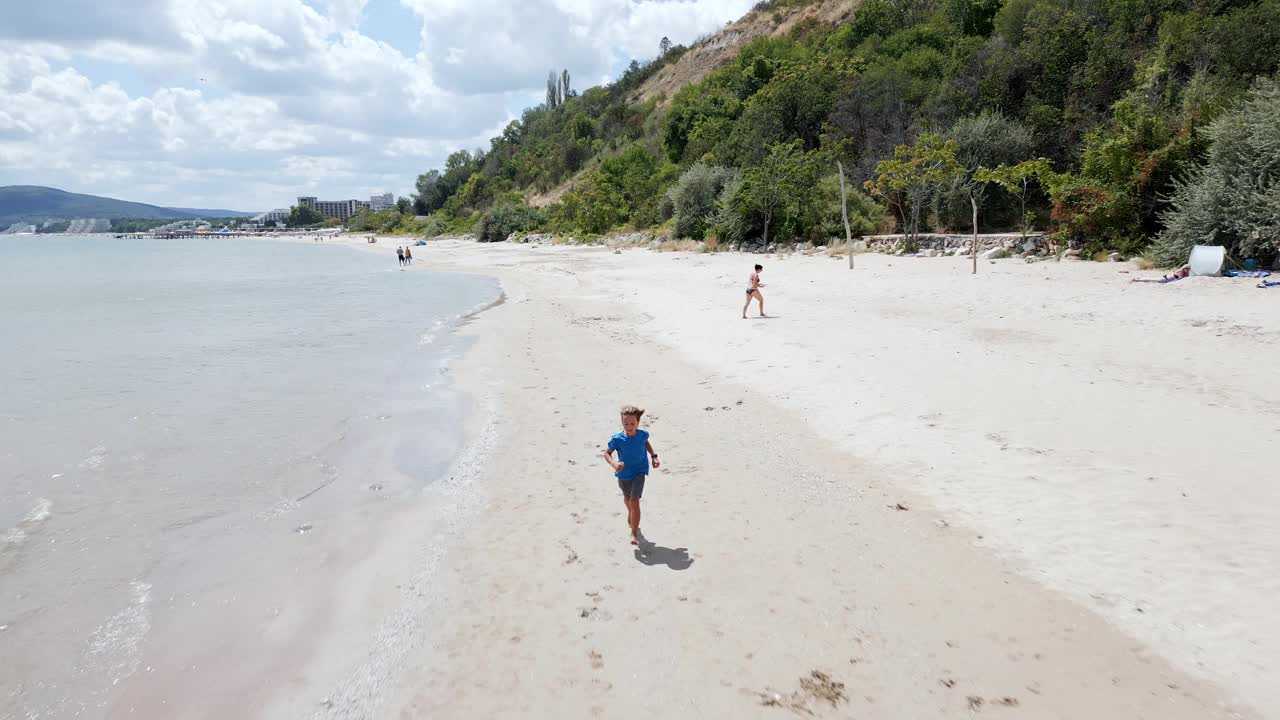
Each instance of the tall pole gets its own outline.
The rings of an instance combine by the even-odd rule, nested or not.
[[[854,259],[853,244],[847,210],[847,199],[845,185],[845,181],[842,164],[838,159],[837,164],[839,174],[842,205],[842,214],[844,225],[846,232],[846,245],[848,252],[849,269],[854,269]]]
[[[973,215],[973,222],[972,226],[973,234],[972,248],[973,262],[972,274],[976,274],[977,270],[978,240],[978,206],[975,196],[971,190],[970,197]]]

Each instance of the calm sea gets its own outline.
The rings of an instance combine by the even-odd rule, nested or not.
[[[444,471],[463,443],[459,428],[466,401],[448,383],[447,362],[464,348],[450,330],[470,313],[498,299],[497,283],[484,278],[420,271],[404,272],[382,255],[335,246],[239,240],[158,241],[81,237],[0,237],[0,669],[0,717],[95,716],[96,698],[134,671],[152,624],[152,607],[196,604],[267,547],[313,531],[336,513],[371,512],[419,494]]]

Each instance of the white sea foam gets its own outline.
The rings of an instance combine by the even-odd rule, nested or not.
[[[0,546],[7,546],[12,547],[20,545],[26,541],[31,533],[39,529],[52,516],[52,502],[45,498],[39,498],[34,506],[15,527],[10,528],[0,535]]]
[[[130,585],[130,598],[127,606],[109,617],[93,631],[87,641],[81,658],[74,671],[78,683],[86,682],[87,694],[76,697],[63,695],[49,705],[29,708],[25,717],[29,720],[83,716],[91,707],[104,708],[107,701],[102,697],[113,688],[136,672],[140,663],[144,641],[151,628],[150,604],[152,585],[141,581],[132,581]]]
[[[91,634],[85,654],[85,672],[103,674],[109,686],[114,686],[136,672],[141,655],[143,642],[150,629],[150,598],[151,584],[140,581],[135,581],[130,584],[131,598],[129,605],[109,618]]]
[[[52,513],[52,503],[49,499],[43,498],[39,498],[34,506],[24,518],[23,524],[32,525],[42,523],[48,519]]]
[[[505,293],[500,291],[496,298],[476,305],[456,315],[435,321],[430,329],[419,338],[418,347],[424,347],[434,343],[441,335],[485,311],[503,303],[506,299]]]
[[[79,463],[78,467],[83,470],[97,470],[102,467],[108,454],[108,449],[104,446],[97,446],[92,449],[87,457]]]

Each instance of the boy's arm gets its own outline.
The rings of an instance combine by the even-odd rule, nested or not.
[[[608,448],[603,452],[603,456],[606,461],[615,472],[621,471],[622,463],[615,463],[612,456],[613,452],[613,448]]]
[[[652,466],[655,468],[659,468],[660,464],[657,453],[653,448],[650,442],[646,439],[646,449],[650,455],[652,459]]]

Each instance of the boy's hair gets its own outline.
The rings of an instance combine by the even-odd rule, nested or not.
[[[621,408],[620,414],[623,416],[632,416],[639,422],[645,411],[642,409],[632,405],[626,405]]]
[[[759,264],[755,264],[754,268],[757,272],[762,270],[763,266]]]

